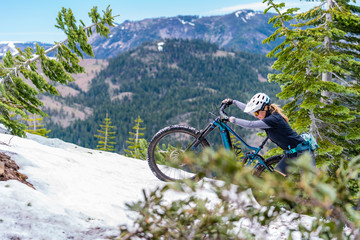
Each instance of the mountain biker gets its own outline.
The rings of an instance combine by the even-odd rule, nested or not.
[[[284,150],[284,156],[280,161],[274,170],[285,176],[287,175],[288,160],[298,157],[302,153],[309,150],[313,156],[312,163],[315,167],[315,158],[313,153],[310,149],[307,141],[306,141],[292,129],[288,123],[288,118],[282,113],[282,109],[276,104],[272,104],[269,96],[264,93],[256,93],[247,104],[245,104],[239,101],[228,98],[224,99],[221,103],[229,105],[233,104],[246,113],[248,113],[260,119],[255,121],[250,121],[233,117],[234,116],[229,117],[229,121],[239,126],[246,128],[257,128],[265,130],[266,133],[270,140]]]

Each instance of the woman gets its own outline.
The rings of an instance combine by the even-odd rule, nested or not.
[[[249,121],[231,116],[228,121],[245,128],[257,128],[265,130],[265,131],[270,139],[272,141],[284,150],[284,156],[274,170],[286,177],[288,164],[287,160],[298,156],[303,152],[309,149],[309,143],[306,141],[293,130],[288,123],[288,118],[283,114],[281,109],[276,105],[271,103],[270,97],[263,93],[256,93],[247,104],[234,100],[228,98],[222,101],[222,103],[229,105],[233,104],[245,112],[257,117],[260,120],[254,121]],[[313,156],[313,165],[315,166],[314,154],[311,152]]]

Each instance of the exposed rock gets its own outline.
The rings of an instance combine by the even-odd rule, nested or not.
[[[0,181],[15,180],[17,180],[29,186],[30,187],[35,189],[33,185],[27,181],[27,176],[19,172],[19,167],[9,156],[4,153],[0,153]]]

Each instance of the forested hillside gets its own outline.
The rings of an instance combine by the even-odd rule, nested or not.
[[[94,148],[96,144],[95,134],[107,113],[115,127],[116,135],[116,151],[120,152],[126,147],[125,142],[134,124],[134,121],[139,115],[144,122],[142,127],[146,128],[144,136],[148,141],[157,130],[171,124],[187,124],[200,129],[205,126],[211,116],[209,112],[219,113],[217,109],[222,99],[226,97],[247,101],[255,92],[267,92],[273,99],[279,90],[277,85],[267,83],[265,78],[269,72],[272,61],[261,55],[242,52],[231,52],[220,50],[217,45],[198,40],[168,40],[164,42],[154,42],[145,44],[110,60],[108,67],[99,73],[92,81],[89,91],[65,99],[70,104],[76,103],[92,109],[93,114],[83,121],[79,120],[65,129],[52,123],[46,125],[52,130],[49,137],[57,137],[87,147]],[[235,114],[241,113],[235,109],[229,109]]]

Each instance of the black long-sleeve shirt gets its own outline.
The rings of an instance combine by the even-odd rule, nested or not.
[[[280,114],[275,112],[266,117],[262,120],[250,121],[242,119],[237,118],[233,119],[235,124],[245,128],[257,128],[265,130],[270,139],[281,148],[285,150],[295,148],[299,144],[305,140],[295,132]],[[246,104],[235,100],[234,99],[233,104],[239,108],[244,111]]]

